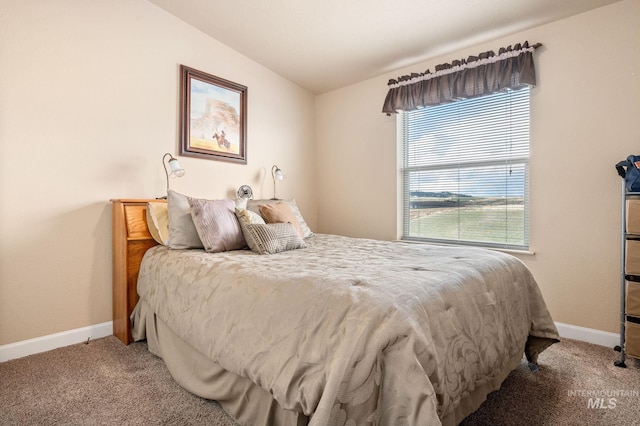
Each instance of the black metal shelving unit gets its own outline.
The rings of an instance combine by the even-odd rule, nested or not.
[[[626,368],[626,356],[640,358],[640,322],[640,309],[637,301],[640,296],[640,261],[636,262],[640,255],[640,229],[631,231],[628,229],[629,213],[628,201],[632,200],[640,202],[640,192],[630,192],[626,190],[625,182],[623,178],[622,183],[622,204],[621,208],[622,216],[621,256],[620,313],[620,345],[615,347],[615,350],[620,352],[620,359],[613,362],[616,367]],[[631,311],[628,307],[628,298],[633,302]],[[633,256],[633,262],[628,258]]]

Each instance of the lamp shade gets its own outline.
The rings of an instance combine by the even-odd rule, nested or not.
[[[162,160],[165,173],[166,177],[166,189],[168,195],[169,185],[169,177],[181,177],[185,175],[185,171],[179,164],[178,160],[169,153],[165,153]],[[169,171],[167,168],[167,158],[168,159]],[[160,197],[165,198],[166,197]]]
[[[281,181],[284,179],[284,175],[282,171],[277,165],[273,165],[272,168],[272,176],[274,187],[274,194],[272,200],[277,200],[276,193],[276,183],[277,181]]]
[[[177,159],[173,157],[168,162],[170,170],[170,174],[169,172],[170,177],[180,177],[184,176],[185,172],[181,167]]]
[[[279,169],[278,168],[275,172],[275,179],[278,181],[282,181],[284,178],[284,176],[281,170]]]

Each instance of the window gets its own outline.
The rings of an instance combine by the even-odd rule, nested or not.
[[[529,246],[528,211],[529,132],[529,87],[516,90],[509,90],[483,96],[401,113],[399,132],[404,151],[402,172],[403,186],[403,239],[440,242],[526,250]]]

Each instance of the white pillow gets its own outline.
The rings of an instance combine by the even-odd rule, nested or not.
[[[235,200],[235,207],[241,209],[246,209],[247,207],[248,198],[239,198]]]
[[[266,224],[265,220],[263,219],[261,215],[253,211],[241,208],[236,207],[235,212],[236,216],[242,226],[242,223],[249,224]]]

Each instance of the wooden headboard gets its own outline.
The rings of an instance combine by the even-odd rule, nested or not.
[[[130,316],[138,300],[137,288],[137,280],[142,257],[148,249],[158,244],[152,237],[148,230],[146,218],[146,207],[148,202],[166,202],[166,200],[146,199],[112,199],[113,271],[113,334],[126,344],[132,343]]]

